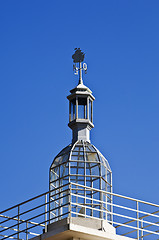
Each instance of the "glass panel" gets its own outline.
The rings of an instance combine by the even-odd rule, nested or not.
[[[91,148],[87,146],[86,148],[85,146],[85,151],[87,152],[91,152],[92,154],[92,152],[96,153],[95,149]]]
[[[64,163],[66,164],[62,164],[60,167],[60,178],[64,177],[64,176],[68,175],[68,163]]]
[[[95,162],[93,161],[98,162],[98,158],[97,153],[93,153],[89,152],[91,153],[86,153],[86,160],[88,161]]]
[[[108,183],[112,184],[111,183],[111,174],[108,170],[107,173],[107,179]]]
[[[68,154],[64,155],[63,155],[61,160],[61,164],[63,162],[66,162],[68,159]]]
[[[108,170],[111,170],[108,162],[103,156],[99,153],[100,162],[104,165],[105,168],[108,168]]]
[[[86,148],[86,152],[87,150],[88,149],[92,152],[96,152],[95,148],[90,144],[86,143],[87,147]]]
[[[100,176],[99,166],[97,165],[95,165],[95,166],[91,168],[92,175],[96,176]]]
[[[54,181],[54,175],[52,171],[50,173],[50,182]]]
[[[99,189],[100,189],[100,179],[98,178],[94,180],[93,183],[93,187]],[[96,198],[98,196],[99,192],[95,192],[94,190],[94,198]],[[101,199],[99,198],[98,198],[96,199]]]
[[[54,175],[55,175],[57,179],[59,176],[59,167],[54,167],[56,168],[52,168],[51,171],[53,174]]]
[[[68,154],[66,154],[61,156],[60,156],[55,159],[52,167],[58,166],[60,164],[67,161],[68,159]]]
[[[71,101],[71,121],[75,119],[76,117],[76,100],[74,99],[72,100]]]
[[[71,174],[73,175],[77,175],[78,173],[78,168],[74,167],[71,167]]]
[[[101,168],[102,176],[105,180],[106,178],[106,173],[107,169],[101,164]]]
[[[81,119],[87,119],[87,98],[78,98],[78,118]]]

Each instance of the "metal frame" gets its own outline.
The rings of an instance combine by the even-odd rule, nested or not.
[[[61,187],[67,183],[72,182],[93,188],[110,192],[112,192],[112,172],[108,163],[108,162],[99,151],[99,150],[90,143],[86,141],[78,141],[62,150],[55,158],[50,168],[50,182],[49,180],[50,192],[56,188]],[[101,193],[90,191],[89,192],[84,189],[83,188],[82,193],[85,198],[79,200],[86,206],[87,205],[86,198],[87,196],[92,198],[91,202],[92,202],[91,206],[93,209],[93,199],[103,200],[107,202],[112,203],[112,195],[103,196]],[[57,213],[51,211],[52,208],[55,208],[61,205],[61,200],[59,199],[61,188],[60,191],[56,191],[56,195],[53,199],[51,193],[49,197],[50,201],[53,200],[52,204],[50,204],[50,218],[50,222],[58,220],[53,218],[54,214],[57,215]],[[85,212],[89,212],[90,216],[93,216],[93,210],[89,210],[85,207],[81,208],[78,206],[76,206],[76,212],[88,214]],[[104,218],[112,221],[112,214],[107,214],[103,213],[99,213],[99,218]],[[112,212],[112,206],[107,204],[106,208],[108,212]],[[66,207],[60,209],[61,213],[65,213],[67,211]],[[81,190],[76,189],[76,195],[81,194]],[[63,200],[65,202],[68,200],[64,197]],[[99,205],[100,208],[103,209],[103,205]],[[78,200],[76,196],[76,201]]]

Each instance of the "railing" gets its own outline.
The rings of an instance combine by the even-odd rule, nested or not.
[[[22,203],[8,209],[4,211],[0,212],[0,240],[9,239],[23,239],[27,240],[39,235],[47,231],[47,225],[51,223],[67,217],[81,217],[97,219],[102,221],[106,220],[116,228],[117,234],[129,237],[133,239],[149,240],[147,239],[155,240],[159,239],[159,205],[112,193],[81,185],[74,183],[69,183],[53,190],[42,194]],[[112,194],[113,198],[113,203],[104,200]],[[112,211],[108,210],[112,208]],[[105,231],[104,227],[102,230]]]

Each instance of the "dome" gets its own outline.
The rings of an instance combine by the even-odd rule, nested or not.
[[[79,196],[83,196],[83,200],[80,200],[79,207],[77,207],[73,210],[78,214],[75,215],[81,214],[82,216],[87,213],[80,209],[80,204],[85,204],[85,198],[97,199],[99,202],[104,200],[108,203],[107,207],[107,211],[111,213],[111,207],[112,199],[111,194],[106,194],[105,196],[101,196],[100,191],[112,192],[112,173],[111,169],[107,160],[100,152],[96,147],[89,142],[81,140],[79,140],[64,148],[55,158],[52,163],[50,169],[50,191],[53,192],[53,196],[50,195],[50,202],[52,202],[51,209],[56,209],[51,213],[53,213],[51,219],[57,220],[55,216],[59,216],[59,207],[63,217],[69,211],[58,201],[62,195],[64,198],[62,202],[66,206],[69,200],[64,196],[68,196],[68,185],[75,186],[71,189],[75,190],[74,194]],[[90,201],[90,206],[94,207],[93,200]],[[78,201],[77,196],[74,200],[77,204]],[[103,208],[100,204],[96,204],[99,208]],[[90,211],[87,215],[95,214]],[[100,190],[99,191],[94,191],[94,189]],[[96,216],[94,217],[100,218],[100,216]],[[110,215],[108,215],[107,220]]]
[[[107,160],[100,152],[96,147],[89,142],[80,140],[81,141],[77,141],[73,144],[68,145],[68,146],[61,150],[59,154],[55,157],[53,162],[51,166],[51,168],[68,161],[77,160],[88,161],[89,163],[94,162],[92,163],[97,162],[101,164],[102,164],[102,166],[106,168],[111,172],[111,169],[109,164]]]

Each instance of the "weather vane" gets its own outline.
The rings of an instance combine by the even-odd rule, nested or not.
[[[86,74],[87,72],[87,64],[85,63],[82,64],[83,60],[84,62],[84,57],[85,55],[81,50],[80,48],[75,48],[75,52],[72,56],[73,62],[76,64],[73,64],[73,70],[75,75],[78,75],[79,73],[79,84],[83,84],[82,76],[82,72],[83,70]],[[79,63],[79,64],[77,67],[77,63]]]

